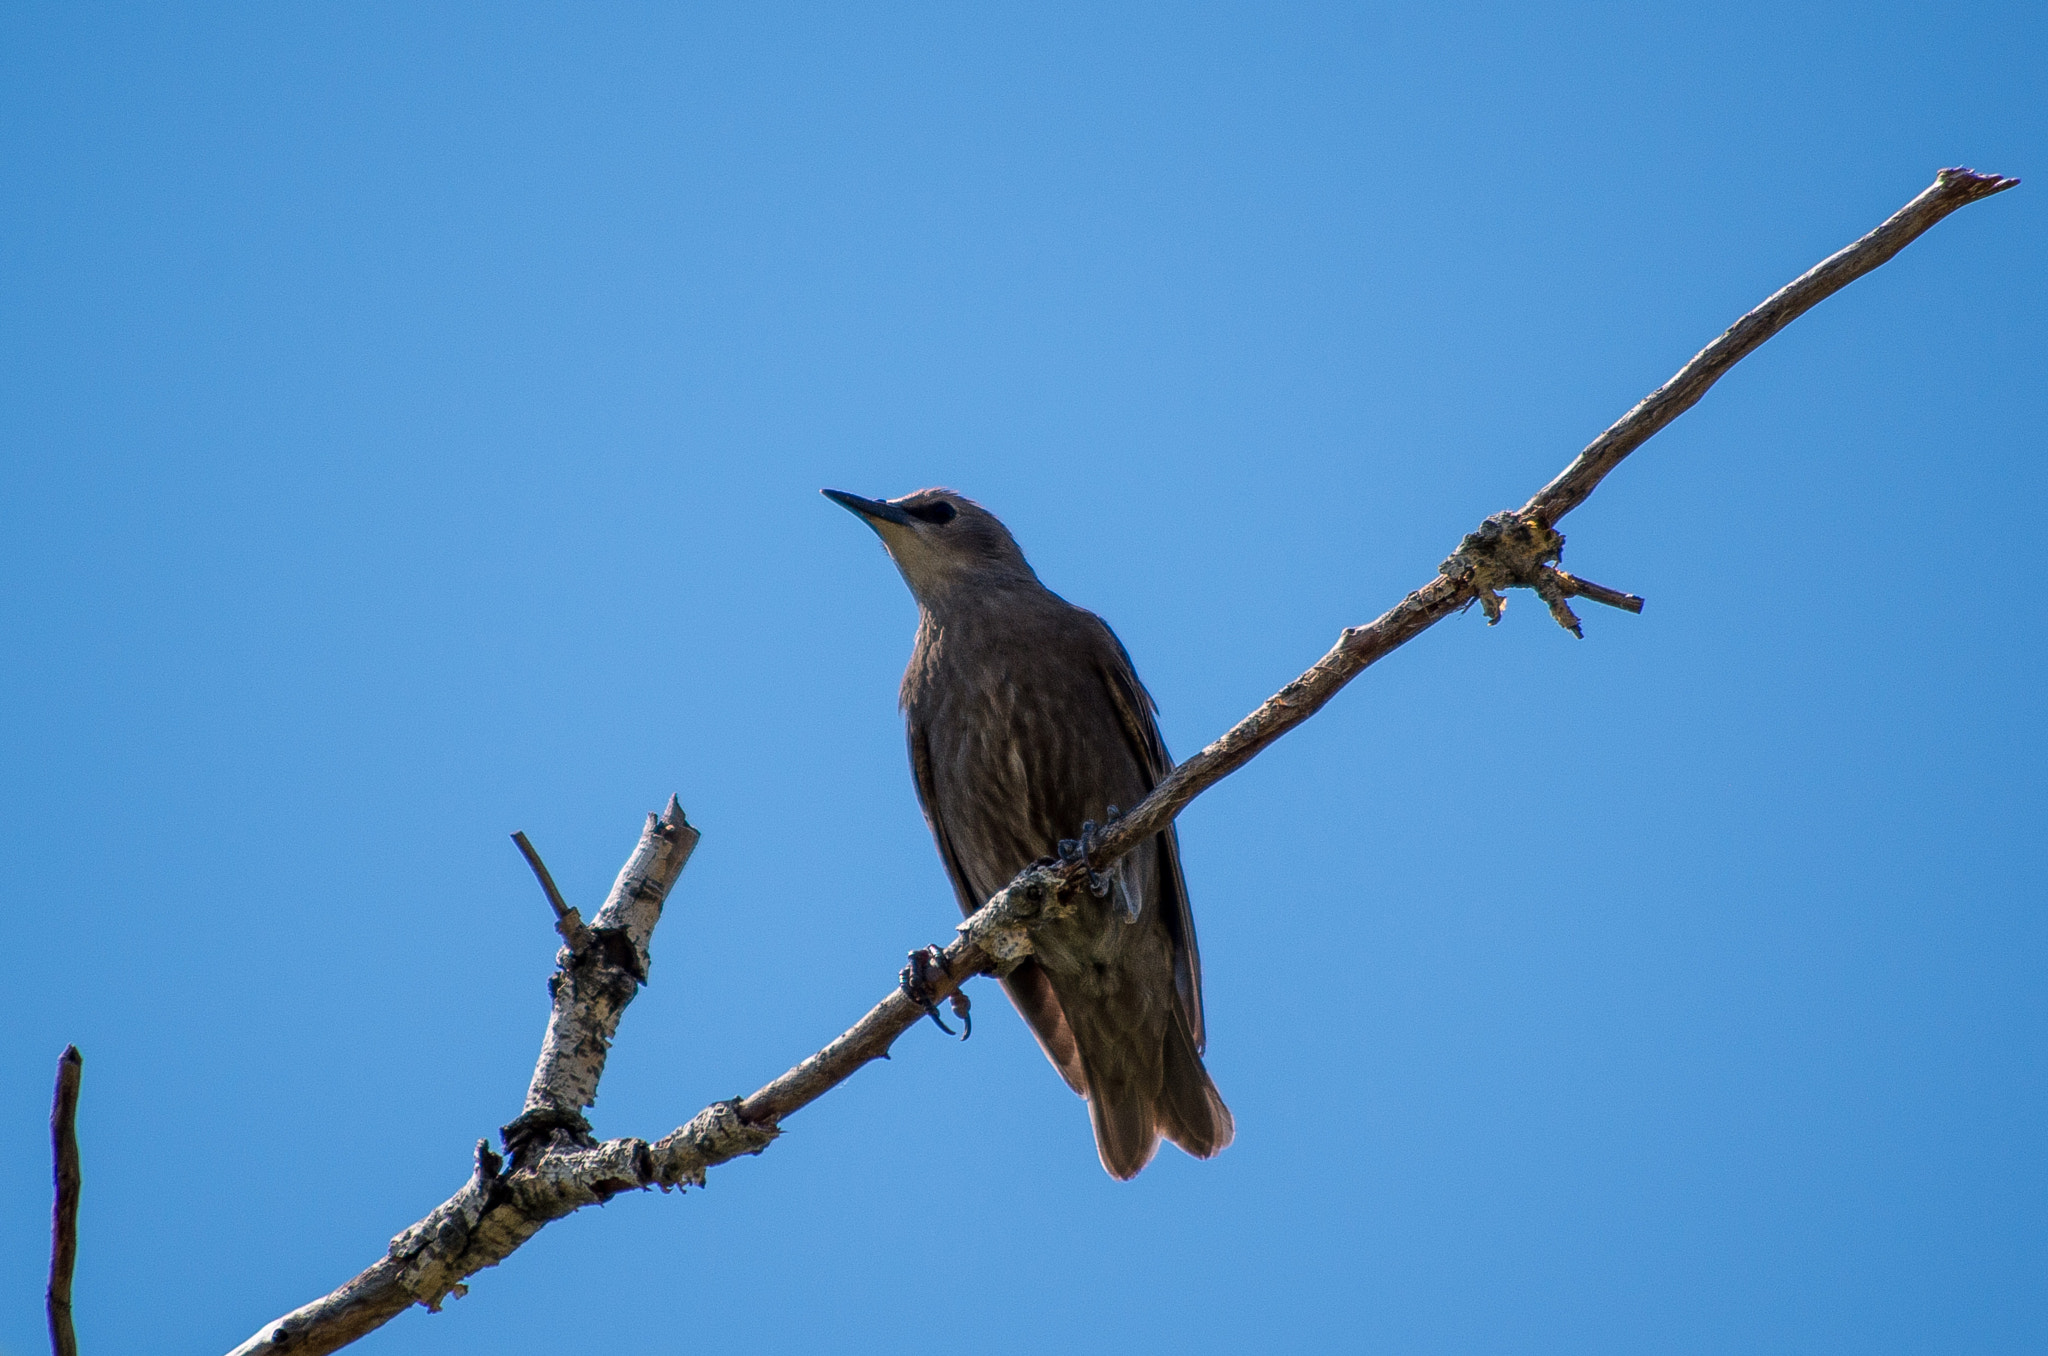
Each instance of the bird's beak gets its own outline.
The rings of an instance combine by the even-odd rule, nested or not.
[[[875,522],[885,522],[907,527],[913,526],[914,521],[910,515],[902,509],[889,503],[864,498],[842,491],[826,489],[820,491],[824,496],[852,512]]]

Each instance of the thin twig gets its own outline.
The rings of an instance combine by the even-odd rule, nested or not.
[[[1520,510],[1553,525],[1582,502],[1620,461],[1697,400],[1738,361],[1819,301],[1895,256],[1905,245],[1956,209],[2015,185],[2018,180],[1944,168],[1935,183],[1873,231],[1808,272],[1752,310],[1578,455],[1571,465]],[[1367,627],[1347,630],[1329,654],[1225,735],[1175,769],[1146,800],[1107,829],[1094,852],[1097,861],[1111,860],[1164,828],[1193,799],[1313,713],[1365,667],[1464,605],[1464,592],[1439,575]],[[1073,888],[1082,870],[1077,864],[1062,877],[1062,888]]]
[[[578,910],[568,904],[557,887],[547,867],[522,830],[510,835],[536,877],[555,913],[557,931],[572,953],[581,953],[589,943],[589,933]]]
[[[1888,261],[1931,226],[1959,208],[2018,185],[2019,179],[1978,173],[1965,167],[1940,170],[1934,183],[1871,232],[1813,267],[1750,311],[1584,449],[1570,465],[1526,503],[1521,511],[1552,526],[1585,500],[1605,476],[1629,454],[1690,407],[1729,369],[1815,304]]]
[[[1570,574],[1557,568],[1554,573],[1568,595],[1585,597],[1592,601],[1638,614],[1643,611],[1646,602],[1642,597],[1606,587]]]
[[[77,1250],[77,1216],[82,1184],[81,1168],[76,1136],[76,1113],[82,1074],[82,1056],[75,1046],[67,1046],[58,1063],[51,1118],[54,1188],[51,1259],[46,1299],[49,1330],[53,1356],[78,1356],[72,1314],[72,1286]]]
[[[635,1186],[701,1184],[708,1168],[766,1147],[786,1118],[877,1057],[925,1013],[897,988],[838,1038],[749,1097],[714,1104],[653,1145],[635,1137],[592,1143],[579,1111],[594,1100],[605,1051],[625,1002],[644,975],[648,935],[681,860],[644,836],[592,933],[604,933],[614,906],[651,891],[655,908],[632,914],[615,968],[583,973],[584,958],[555,976],[555,1013],[523,1115],[505,1135],[518,1152],[508,1170],[480,1143],[475,1173],[459,1193],[393,1241],[390,1254],[339,1289],[260,1331],[231,1354],[330,1352],[377,1327],[415,1300],[434,1308],[468,1276],[503,1259],[551,1220]],[[1694,402],[1735,363],[1817,301],[1879,265],[1949,212],[2017,182],[1944,169],[1935,185],[1862,240],[1833,256],[1751,312],[1593,444],[1508,521],[1549,530],[1626,455]],[[1328,654],[1224,735],[1174,769],[1142,803],[1109,826],[1090,849],[1097,870],[1169,826],[1187,804],[1314,713],[1366,667],[1481,596],[1470,582],[1439,575],[1374,621],[1345,631]],[[1000,968],[1029,953],[1031,925],[1082,884],[1089,866],[1077,861],[1027,869],[966,921],[929,974],[932,997],[949,997],[968,977]],[[1638,611],[1641,599],[1566,576],[1543,564],[1554,612],[1567,592]],[[1505,582],[1521,583],[1527,571],[1517,566]]]

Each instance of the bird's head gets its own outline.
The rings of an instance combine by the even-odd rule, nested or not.
[[[937,605],[958,587],[986,587],[1036,578],[1008,530],[997,518],[972,500],[945,488],[922,489],[892,500],[871,500],[837,490],[823,490],[822,494],[861,517],[878,534],[920,604]]]

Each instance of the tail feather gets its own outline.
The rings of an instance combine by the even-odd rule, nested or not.
[[[1089,1105],[1099,1157],[1106,1171],[1119,1180],[1128,1180],[1136,1176],[1155,1156],[1160,1137],[1152,1099],[1144,1090],[1126,1086],[1110,1088],[1099,1087],[1092,1089]]]
[[[1090,1112],[1099,1156],[1105,1169],[1120,1181],[1135,1177],[1154,1157],[1162,1135],[1196,1158],[1210,1158],[1228,1146],[1234,1136],[1234,1120],[1198,1057],[1184,1018],[1175,1011],[1161,1036],[1161,1060],[1132,1063],[1111,1059],[1088,1062]]]
[[[1164,1039],[1164,1075],[1157,1105],[1157,1118],[1161,1132],[1190,1155],[1203,1159],[1213,1157],[1233,1141],[1234,1119],[1196,1053],[1194,1040],[1178,1012],[1168,1024]]]

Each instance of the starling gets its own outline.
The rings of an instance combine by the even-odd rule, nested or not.
[[[1154,704],[1106,623],[1043,587],[1004,525],[980,505],[947,489],[926,489],[885,502],[827,490],[826,496],[861,516],[879,535],[920,606],[920,623],[900,694],[917,794],[963,913],[975,911],[1029,863],[1060,853],[1063,840],[1088,841],[1083,825],[1109,822],[1119,806],[1135,806],[1173,766],[1154,721]],[[1171,826],[1109,868],[1105,893],[1082,890],[1074,914],[1035,929],[1034,954],[1001,980],[1053,1065],[1073,1090],[1088,1099],[1100,1162],[1117,1179],[1131,1179],[1151,1160],[1162,1135],[1200,1159],[1219,1153],[1234,1137],[1233,1119],[1200,1060],[1205,1043],[1199,955],[1174,832]]]

